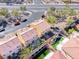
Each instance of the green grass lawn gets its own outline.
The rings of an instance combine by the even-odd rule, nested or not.
[[[64,37],[63,37],[60,39],[61,40],[52,45],[53,48],[56,48],[59,43],[60,45],[60,41],[61,43],[64,39]]]

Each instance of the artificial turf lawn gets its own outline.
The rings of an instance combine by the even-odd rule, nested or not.
[[[37,59],[44,59],[44,58],[49,52],[49,50],[46,50],[45,52],[40,55]]]
[[[37,59],[44,59],[44,58],[49,52],[49,50],[47,50],[41,54]],[[63,37],[60,39],[61,40],[52,45],[52,47],[56,48],[57,45],[64,40],[64,37]]]
[[[64,40],[64,37],[63,37],[60,39],[61,40],[52,45],[53,48],[56,48],[58,44]]]

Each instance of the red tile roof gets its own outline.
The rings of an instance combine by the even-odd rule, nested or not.
[[[42,22],[38,24],[38,25],[42,31],[44,31],[50,28],[50,25],[48,24],[44,21],[42,21]]]
[[[37,37],[37,33],[36,33],[35,29],[31,28],[24,33],[22,35],[25,39],[25,41],[32,40],[33,40],[34,37]]]
[[[44,20],[39,20],[33,23],[32,24],[32,25],[36,25],[43,31],[44,31],[50,28],[50,25]]]
[[[1,44],[0,47],[0,54],[2,55],[9,54],[9,52],[14,50],[15,49],[19,46],[21,46],[21,45],[17,37],[15,36],[14,38],[14,35],[12,39],[12,37],[8,39],[5,40],[10,40],[3,43],[5,44]]]
[[[73,39],[69,40],[63,47],[63,49],[71,58],[75,59],[79,59],[79,41],[75,39]]]
[[[67,59],[60,51],[56,51],[50,58],[51,59]]]

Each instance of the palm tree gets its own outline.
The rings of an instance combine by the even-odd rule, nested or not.
[[[57,18],[54,16],[48,16],[47,18],[47,22],[51,24],[55,24],[57,22]]]

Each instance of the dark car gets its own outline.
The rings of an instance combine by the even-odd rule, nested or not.
[[[5,30],[5,28],[0,28],[0,32],[6,31]]]
[[[26,22],[28,20],[26,19],[25,19],[20,22]]]
[[[4,20],[0,20],[0,32],[6,31],[5,30],[5,29],[8,23]]]

